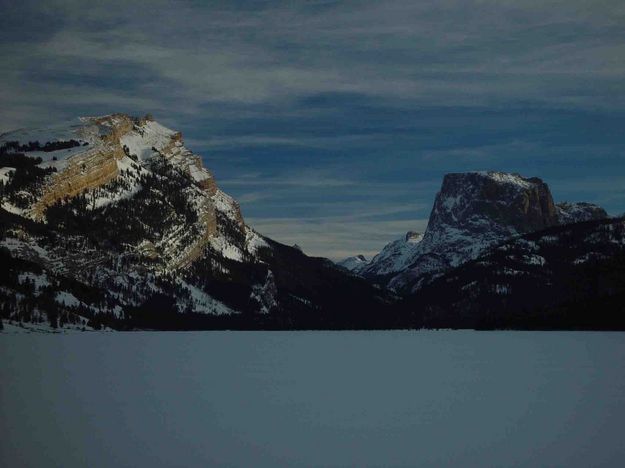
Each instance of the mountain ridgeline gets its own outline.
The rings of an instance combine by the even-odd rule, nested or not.
[[[565,203],[555,204],[548,186],[539,178],[524,178],[518,175],[491,171],[482,172],[447,174],[438,193],[424,234],[409,232],[405,238],[388,244],[380,253],[369,262],[363,262],[353,271],[376,282],[403,294],[413,293],[435,278],[447,271],[477,257],[490,248],[509,238],[563,224],[604,219],[608,215],[602,208],[588,203]]]
[[[622,299],[624,292],[625,225],[621,218],[609,218],[603,209],[587,203],[554,203],[548,186],[539,179],[497,172],[446,174],[424,234],[412,232],[388,245],[370,261],[359,255],[336,265],[327,259],[308,257],[301,250],[270,240],[246,224],[236,201],[222,191],[200,158],[185,147],[181,133],[163,127],[149,116],[139,118],[118,114],[99,117],[89,117],[47,128],[20,130],[0,135],[0,256],[4,266],[0,283],[0,313],[5,324],[43,331],[59,329],[166,330],[217,329],[343,329],[444,327],[453,328],[550,328],[623,329]]]
[[[327,259],[307,257],[298,249],[279,244],[255,232],[244,221],[237,203],[220,189],[200,158],[185,147],[180,133],[167,129],[148,117],[140,119],[120,114],[88,118],[51,128],[18,131],[2,135],[2,203],[0,231],[0,253],[4,266],[0,299],[3,319],[36,329],[60,328],[163,329],[349,327],[361,315],[365,323],[390,307],[392,295],[369,284],[366,280],[346,274]],[[73,139],[80,144],[48,152],[38,150],[50,141],[61,142]]]

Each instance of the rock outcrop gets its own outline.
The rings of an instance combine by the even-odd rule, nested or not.
[[[265,238],[245,224],[238,203],[218,188],[211,173],[203,165],[200,157],[185,148],[181,135],[149,118],[137,119],[121,114],[88,118],[43,129],[26,129],[0,136],[4,153],[13,153],[4,159],[3,177],[7,182],[0,201],[0,259],[4,267],[0,289],[1,319],[21,323],[49,323],[48,328],[176,329],[328,327],[348,327],[353,323],[352,315],[356,310],[360,320],[373,324],[386,315],[392,296],[322,259],[307,257],[303,252]],[[23,145],[23,141],[41,141],[44,145]],[[31,150],[42,146],[56,150],[49,152]]]
[[[568,202],[556,203],[556,207],[560,224],[567,224],[605,219],[608,217],[607,212],[602,208],[594,204],[583,202],[572,203]]]
[[[557,211],[548,186],[538,178],[524,178],[519,175],[496,172],[452,173],[445,175],[441,189],[436,198],[429,221],[425,238],[447,226],[478,233],[489,229],[502,230],[512,234],[534,231],[558,224]]]
[[[203,166],[202,159],[185,147],[181,133],[164,127],[150,117],[136,118],[121,113],[98,117],[82,117],[79,124],[60,131],[66,137],[70,136],[80,138],[81,146],[68,154],[63,151],[53,152],[42,165],[54,165],[58,171],[50,175],[39,188],[41,196],[24,212],[37,221],[45,221],[46,211],[49,207],[58,203],[64,203],[80,195],[89,196],[93,207],[114,203],[123,197],[129,197],[140,188],[140,178],[151,172],[153,164],[165,163],[188,178],[194,188],[190,188],[188,195],[197,215],[196,225],[199,233],[190,244],[179,242],[179,237],[188,235],[188,228],[176,233],[163,233],[161,241],[153,239],[150,256],[168,259],[169,269],[186,268],[202,255],[207,246],[218,233],[218,212],[225,219],[231,220],[244,238],[247,229],[237,203],[219,190],[212,174]],[[110,193],[111,184],[121,184],[127,187],[125,192]],[[3,138],[17,141],[29,134],[3,134]],[[51,136],[51,130],[42,133]]]
[[[111,145],[105,145],[101,147],[92,149],[69,159],[66,168],[61,172],[52,176],[50,180],[43,189],[43,196],[33,206],[31,210],[33,217],[38,220],[43,219],[46,208],[64,199],[74,197],[89,190],[103,186],[115,179],[119,174],[117,162],[123,158],[124,154],[121,148]]]
[[[360,274],[390,287],[398,292],[407,293],[417,290],[426,282],[448,270],[476,257],[489,248],[509,238],[562,224],[606,217],[605,211],[595,205],[585,204],[555,204],[548,186],[540,178],[525,178],[517,174],[490,171],[448,174],[444,177],[441,189],[436,197],[423,238],[400,239],[389,244],[361,270]]]

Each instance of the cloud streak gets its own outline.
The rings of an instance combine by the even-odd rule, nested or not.
[[[139,115],[150,112],[165,124],[184,132],[188,146],[202,154],[221,185],[241,200],[245,215],[280,239],[296,239],[314,254],[369,253],[381,246],[378,232],[393,237],[425,219],[444,172],[481,169],[510,170],[557,181],[567,198],[577,181],[591,201],[605,201],[612,212],[622,212],[620,195],[601,182],[602,177],[625,171],[625,140],[620,123],[625,117],[625,7],[621,1],[520,1],[410,0],[221,2],[105,1],[92,4],[75,0],[3,2],[0,20],[0,56],[4,65],[0,80],[0,132],[74,117],[121,111]]]
[[[403,1],[313,4],[305,2],[269,2],[257,8],[252,2],[245,8],[229,8],[218,3],[208,7],[190,3],[177,3],[174,10],[169,2],[125,5],[117,1],[97,7],[76,2],[51,2],[43,11],[64,19],[63,28],[51,28],[44,40],[25,43],[18,34],[1,49],[21,78],[31,69],[30,79],[35,83],[56,68],[73,69],[79,76],[103,65],[119,70],[128,67],[144,70],[152,84],[139,89],[139,95],[148,100],[164,89],[179,101],[178,110],[191,104],[193,112],[201,112],[201,103],[214,102],[256,103],[289,101],[321,93],[354,93],[422,105],[506,105],[528,101],[538,105],[622,107],[623,98],[608,91],[608,87],[623,90],[625,38],[622,25],[625,19],[621,2],[605,2],[590,9],[582,1],[550,2],[540,6],[532,2],[464,2],[447,0],[436,2]],[[18,17],[32,13],[17,6],[7,7]],[[92,85],[95,105],[103,82]],[[33,57],[45,61],[46,68],[31,65]],[[588,86],[588,79],[600,82],[605,86]],[[30,4],[32,11],[42,5],[36,2]],[[141,10],[149,8],[150,16]]]

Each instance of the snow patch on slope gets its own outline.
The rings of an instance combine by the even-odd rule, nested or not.
[[[0,181],[5,184],[7,184],[14,173],[16,169],[12,167],[4,167],[0,168]]]
[[[161,125],[153,121],[146,121],[143,125],[137,126],[131,131],[127,133],[120,138],[120,143],[128,148],[129,154],[137,156],[140,160],[144,161],[148,160],[159,151],[163,150],[167,146],[171,143],[171,139],[176,135],[176,132]]]
[[[250,297],[253,301],[257,302],[259,306],[259,313],[264,314],[268,314],[271,310],[277,306],[277,301],[276,297],[277,291],[272,271],[268,269],[264,284],[253,285]]]
[[[385,246],[380,253],[375,256],[361,271],[366,274],[375,272],[376,275],[384,275],[400,271],[408,267],[411,263],[414,257],[420,251],[420,244],[423,239],[423,234],[411,231],[409,231],[405,236],[390,243]]]
[[[245,227],[246,237],[246,249],[251,255],[256,256],[259,250],[263,248],[268,248],[269,246],[265,239],[252,229],[247,226]]]
[[[190,293],[192,304],[192,308],[195,313],[201,313],[215,315],[226,315],[237,314],[238,312],[230,308],[221,302],[215,299],[197,287],[187,282],[183,281],[182,284]]]

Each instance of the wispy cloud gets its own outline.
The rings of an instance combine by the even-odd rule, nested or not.
[[[3,3],[0,18],[0,56],[4,65],[0,77],[0,131],[74,117],[119,111],[137,114],[151,113],[164,123],[183,132],[188,146],[202,153],[221,186],[240,199],[245,214],[265,233],[301,244],[313,253],[337,256],[372,251],[425,219],[444,172],[480,169],[510,170],[554,181],[554,193],[573,199],[576,186],[588,200],[605,201],[611,211],[618,212],[625,201],[609,186],[608,176],[625,171],[625,138],[621,129],[625,113],[625,6],[622,1],[411,0],[220,2],[175,2],[156,0],[86,2],[75,0],[24,0]]]
[[[22,34],[7,35],[1,52],[25,83],[8,83],[13,88],[44,80],[48,83],[54,70],[72,71],[79,77],[105,65],[116,72],[128,67],[144,71],[146,84],[137,91],[138,98],[168,100],[178,113],[188,109],[202,113],[202,102],[278,103],[327,92],[363,94],[420,105],[506,105],[527,101],[542,105],[622,107],[623,103],[623,79],[625,75],[623,32],[624,13],[620,1],[607,1],[589,8],[585,1],[553,2],[467,2],[451,0],[424,2],[393,0],[318,4],[307,2],[273,2],[243,5],[177,3],[174,9],[169,2],[103,2],[96,6],[71,1],[29,2],[7,6],[7,17],[18,18],[36,13],[61,22],[51,24],[39,40],[24,40]],[[95,105],[106,84],[106,77],[89,84]]]
[[[282,176],[268,176],[260,173],[255,175],[244,175],[240,177],[230,178],[221,181],[221,185],[228,187],[240,186],[245,187],[251,187],[261,185],[273,189],[277,187],[319,188],[352,186],[358,183],[354,180],[337,178],[335,174],[324,173],[320,172],[307,172],[295,174],[285,174]]]

